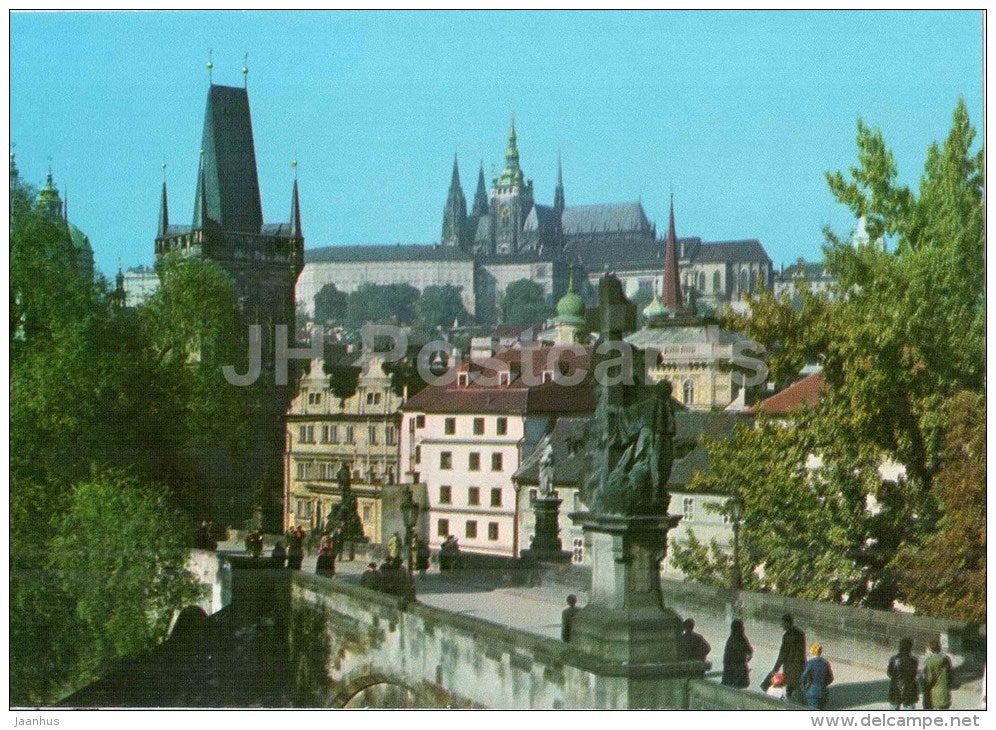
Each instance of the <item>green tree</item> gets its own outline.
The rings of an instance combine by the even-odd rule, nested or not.
[[[832,298],[804,294],[801,304],[764,295],[752,307],[751,316],[734,323],[768,348],[776,380],[789,380],[803,362],[820,362],[827,386],[810,427],[819,432],[823,449],[842,451],[847,443],[875,464],[889,458],[903,467],[906,475],[896,485],[881,487],[878,501],[882,508],[867,529],[857,531],[847,552],[864,571],[865,602],[891,606],[890,591],[901,598],[906,584],[895,579],[902,567],[896,557],[924,543],[934,532],[939,514],[933,480],[943,465],[943,403],[962,390],[980,393],[983,385],[984,335],[982,150],[972,151],[974,135],[964,103],[959,101],[946,142],[931,146],[917,194],[897,183],[897,168],[880,132],[858,123],[858,164],[845,175],[837,171],[826,176],[833,194],[857,216],[865,216],[870,239],[896,242],[892,252],[877,243],[854,245],[827,231],[826,268],[836,280]],[[845,469],[846,459],[828,465]],[[845,592],[850,597],[863,593],[857,589]],[[761,452],[763,461],[778,457]]]
[[[461,294],[462,288],[452,285],[430,285],[423,290],[417,302],[417,321],[421,326],[432,330],[438,327],[449,328],[456,319],[462,324],[469,324],[470,316],[463,305]]]
[[[528,279],[520,279],[509,284],[503,296],[501,305],[503,322],[511,324],[538,324],[543,323],[554,314],[554,308],[549,299],[544,293],[543,286]]]
[[[74,599],[78,630],[73,639],[80,648],[73,679],[80,683],[90,680],[107,661],[147,649],[164,638],[173,612],[198,599],[198,588],[186,566],[188,541],[184,521],[160,485],[148,484],[117,470],[99,471],[74,486],[68,500],[67,511],[59,521],[59,530],[52,542],[52,562],[68,592]]]
[[[347,326],[353,329],[357,329],[367,322],[393,322],[404,325],[411,325],[416,319],[416,304],[420,294],[417,289],[407,284],[376,285],[367,283],[362,285],[348,295],[346,321]]]
[[[901,579],[907,598],[918,610],[927,614],[980,623],[986,621],[986,449],[985,398],[982,393],[964,391],[950,398],[945,405],[946,429],[944,461],[933,483],[943,514],[936,532],[928,537],[924,545],[907,549],[899,565],[904,566]]]
[[[346,318],[348,305],[348,294],[338,290],[332,282],[323,286],[314,298],[314,317],[316,322],[322,323],[329,322],[341,322]]]

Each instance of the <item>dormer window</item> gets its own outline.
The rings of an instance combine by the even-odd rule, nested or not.
[[[469,373],[459,373],[457,383],[458,381],[458,386],[463,387],[467,387],[469,383]]]
[[[553,382],[553,371],[544,371],[542,381],[544,384]]]
[[[511,373],[507,371],[502,371],[504,372],[499,372],[499,386],[509,386],[511,378]]]

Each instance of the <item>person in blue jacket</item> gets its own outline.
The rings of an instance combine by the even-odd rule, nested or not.
[[[832,669],[828,661],[822,657],[822,646],[818,643],[813,643],[810,649],[811,657],[806,663],[800,678],[800,686],[803,690],[808,706],[812,709],[822,710],[826,708],[828,696],[828,687],[834,680]]]

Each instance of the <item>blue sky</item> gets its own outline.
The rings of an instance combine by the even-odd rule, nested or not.
[[[70,218],[90,236],[101,271],[152,262],[162,163],[166,160],[172,222],[190,219],[207,86],[206,55],[213,48],[215,83],[241,85],[244,52],[249,52],[249,87],[265,220],[276,223],[288,219],[294,157],[298,160],[306,247],[359,243],[428,242],[438,240],[454,151],[458,154],[465,193],[472,200],[478,165],[501,167],[510,114],[515,113],[523,170],[535,183],[538,202],[552,202],[558,149],[562,152],[568,205],[641,199],[651,219],[665,227],[669,189],[674,189],[678,233],[710,240],[757,237],[776,264],[819,255],[824,224],[844,233],[854,224],[827,191],[822,173],[854,165],[856,118],[883,129],[905,183],[916,184],[929,142],[945,137],[958,96],[964,96],[977,130],[982,122],[982,20],[979,12],[294,12],[17,13],[10,23],[10,133],[23,177],[40,186],[50,159],[57,185],[69,194]]]

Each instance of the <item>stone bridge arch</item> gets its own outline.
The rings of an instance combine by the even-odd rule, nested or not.
[[[333,708],[360,708],[364,707],[388,709],[398,708],[439,707],[439,698],[423,686],[414,686],[391,674],[367,667],[349,674],[340,681],[332,692],[328,705]]]

